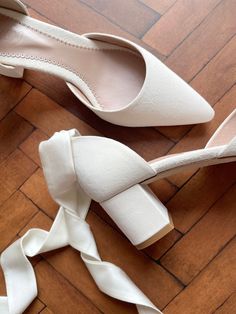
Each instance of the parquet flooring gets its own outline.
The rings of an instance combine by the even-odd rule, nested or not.
[[[32,16],[78,33],[104,32],[126,37],[142,45],[157,56],[206,98],[216,111],[215,120],[203,125],[130,129],[112,125],[98,118],[75,98],[61,80],[39,72],[26,71],[23,81],[0,76],[0,251],[4,250],[10,243],[22,235],[31,227],[38,227],[48,230],[57,212],[57,206],[48,195],[38,155],[38,144],[60,129],[78,128],[82,134],[104,135],[123,142],[148,160],[164,155],[203,147],[219,125],[236,106],[236,0],[58,0],[42,1],[24,0]],[[122,267],[138,285],[165,314],[235,314],[236,308],[236,164],[232,163],[183,172],[150,185],[172,214],[176,229],[144,251],[138,251],[130,244],[100,207],[94,203],[88,217],[88,221],[92,228],[102,257]],[[36,272],[39,290],[38,297],[25,313],[59,314],[102,313],[117,314],[136,313],[135,307],[112,299],[99,292],[80,258],[80,254],[70,247],[37,257],[32,260]],[[0,271],[0,294],[5,293],[4,280]]]

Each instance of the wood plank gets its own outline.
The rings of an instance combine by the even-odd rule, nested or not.
[[[20,189],[27,197],[33,201],[33,203],[37,205],[37,206],[51,217],[54,218],[58,210],[58,206],[52,199],[48,191],[47,187],[42,170],[38,169],[21,187]]]
[[[53,221],[53,219],[48,216],[43,212],[39,210],[36,215],[32,218],[24,228],[20,231],[19,236],[22,237],[29,229],[34,228],[39,228],[49,231],[52,225]]]
[[[202,169],[185,184],[179,192],[167,203],[167,207],[170,211],[174,222],[175,228],[183,233],[186,233],[208,210],[228,189],[235,181],[236,163],[231,163],[218,165],[205,168]]]
[[[65,82],[58,78],[48,74],[41,72],[26,70],[24,76],[25,81],[26,81],[34,87],[39,91],[46,95],[54,101],[60,105],[85,122],[95,127],[95,123],[97,120],[97,125],[103,121],[98,117],[89,109],[76,98],[66,85]]]
[[[1,232],[0,245],[0,251],[6,248],[9,244],[16,236],[20,229],[22,229],[31,219],[37,212],[38,210],[34,204],[24,196],[21,192],[17,191],[2,205],[0,207],[0,228]]]
[[[234,294],[231,294],[229,298],[213,313],[215,314],[226,314],[233,313],[235,311],[236,305],[236,293],[232,293]]]
[[[47,135],[50,136],[54,134],[54,132],[65,129],[78,128],[82,134],[86,132],[86,134],[96,134],[96,131],[64,109],[57,104],[41,93],[34,89],[26,97],[15,109],[16,112],[42,131]]]
[[[21,99],[30,91],[31,87],[30,85],[21,80],[17,79],[8,78],[0,75],[0,121]]]
[[[152,8],[154,10],[163,15],[176,1],[177,0],[140,0],[148,6]]]
[[[157,130],[162,134],[176,143],[183,138],[184,135],[188,133],[188,131],[194,126],[192,125],[182,125],[178,126],[164,126],[156,127]]]
[[[181,233],[174,229],[165,236],[158,241],[153,244],[144,250],[149,256],[155,260],[159,260],[177,241],[181,238]]]
[[[194,30],[190,36],[167,58],[165,62],[168,66],[185,80],[190,81],[213,57],[223,48],[236,32],[236,21],[235,17],[236,7],[236,2],[233,0],[225,0],[220,3],[199,26],[198,28]]]
[[[151,183],[149,186],[154,193],[159,199],[161,202],[166,203],[177,193],[178,189],[175,185],[171,184],[168,180],[164,179],[162,179]]]
[[[71,285],[69,284],[67,280],[56,271],[45,261],[40,261],[35,267],[37,282],[39,290],[39,299],[43,301],[43,303],[47,304],[52,311],[58,314],[73,313],[78,313],[85,314],[90,313],[92,314],[97,313],[101,313],[88,299]]]
[[[92,0],[82,0],[81,2],[87,5],[97,12],[104,16],[115,24],[119,26],[126,31],[134,35],[135,37],[140,38],[150,29],[152,25],[158,21],[160,17],[160,14],[150,8],[146,6],[141,2],[136,0],[130,0],[127,2],[126,0],[114,1],[104,0],[100,1]]]
[[[38,129],[37,129],[20,145],[20,149],[31,159],[39,166],[41,167],[41,163],[39,155],[39,146],[40,142],[44,141],[48,139],[48,136]]]
[[[207,65],[191,82],[191,86],[199,92],[210,104],[214,104],[235,84],[236,80],[236,70],[235,72],[236,64],[236,60],[230,57],[236,54],[236,36],[234,36],[224,47]]]
[[[25,138],[29,136],[33,130],[33,127],[21,117],[14,112],[12,110],[4,119],[0,121],[0,163],[10,154],[17,148],[19,144],[25,140]]]
[[[234,238],[224,249],[191,283],[188,287],[183,290],[164,310],[164,314],[176,314],[185,313],[192,314],[213,313],[224,301],[231,294],[235,292],[236,286],[235,278],[236,276],[236,241]]]
[[[162,54],[167,56],[189,35],[204,19],[216,6],[221,0],[210,0],[206,1],[202,0],[192,0],[190,1],[180,0],[175,3],[167,13],[147,32],[143,38],[144,42],[151,46]]]
[[[44,314],[52,314],[55,312],[53,312],[47,307],[41,312],[39,313]]]
[[[1,189],[0,198],[0,205],[10,197],[27,179],[27,178],[31,176],[34,171],[36,170],[37,166],[20,151],[17,149],[6,159],[0,164],[0,191]]]
[[[179,241],[173,246],[161,260],[161,264],[173,274],[177,277],[187,286],[199,273],[236,234],[236,217],[235,213],[236,195],[236,185],[233,186],[221,199],[216,202],[202,219]],[[235,176],[235,182],[236,180],[236,174]]]
[[[36,299],[35,299],[23,314],[35,314],[42,313],[42,311],[45,307],[45,306],[38,298]]]

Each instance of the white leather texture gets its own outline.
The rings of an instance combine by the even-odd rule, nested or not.
[[[79,184],[88,195],[95,201],[100,202],[107,200],[135,184],[143,181],[155,175],[155,172],[145,160],[132,150],[126,146],[114,140],[105,137],[89,136],[77,137],[72,141],[73,153],[75,164],[75,168],[78,178]]]
[[[57,216],[49,232],[39,229],[31,229],[21,238],[15,242],[2,253],[1,258],[1,264],[5,278],[7,290],[7,297],[0,297],[0,314],[21,314],[29,305],[37,295],[37,287],[36,280],[33,268],[26,256],[31,257],[43,252],[46,252],[69,245],[81,252],[81,257],[100,290],[110,296],[126,302],[135,304],[139,313],[144,314],[152,314],[161,313],[142,292],[120,268],[108,262],[102,261],[97,250],[95,241],[92,233],[85,219],[91,200],[83,191],[77,183],[74,167],[71,143],[71,137],[78,135],[75,130],[67,131],[63,131],[55,134],[52,138],[40,145],[40,153],[42,161],[44,173],[47,181],[49,190],[53,198],[60,206]]]

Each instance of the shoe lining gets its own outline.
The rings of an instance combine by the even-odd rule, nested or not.
[[[47,65],[54,65],[69,71],[82,79],[92,93],[96,100],[97,105],[102,109],[107,110],[114,110],[121,109],[125,107],[134,100],[142,88],[145,76],[145,64],[143,58],[139,55],[128,49],[117,49],[116,45],[110,44],[111,49],[101,49],[99,48],[103,42],[96,40],[96,45],[97,49],[91,49],[67,44],[58,38],[54,38],[34,29],[24,25],[10,17],[0,14],[0,55],[4,55],[22,59],[22,64],[26,60],[43,61],[47,70]],[[79,79],[77,82],[71,80],[71,83],[80,89]],[[80,91],[82,98],[89,98]]]

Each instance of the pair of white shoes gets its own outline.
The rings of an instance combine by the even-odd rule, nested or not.
[[[37,288],[33,268],[25,256],[30,256],[68,245],[72,246],[81,252],[81,256],[98,286],[103,292],[115,298],[136,304],[139,313],[161,313],[134,284],[121,269],[112,264],[102,261],[97,251],[95,241],[85,219],[92,199],[99,203],[137,249],[143,249],[158,240],[174,228],[172,221],[165,207],[150,190],[146,184],[193,166],[203,166],[236,161],[236,109],[218,129],[203,149],[168,156],[148,162],[126,146],[111,139],[93,136],[82,136],[75,130],[57,132],[50,140],[40,144],[40,155],[45,176],[51,196],[61,206],[50,232],[37,229],[32,229],[2,253],[1,262],[5,275],[8,297],[0,297],[0,314],[18,314],[23,312],[37,294]],[[143,126],[174,125],[207,122],[213,118],[214,112],[208,103],[193,89],[149,52],[137,45],[124,39],[104,34],[88,34],[80,36],[29,17],[25,7],[19,0],[0,0],[0,74],[13,77],[22,77],[25,68],[44,71],[60,77],[65,80],[72,91],[84,104],[102,118],[116,124],[128,126]]]

